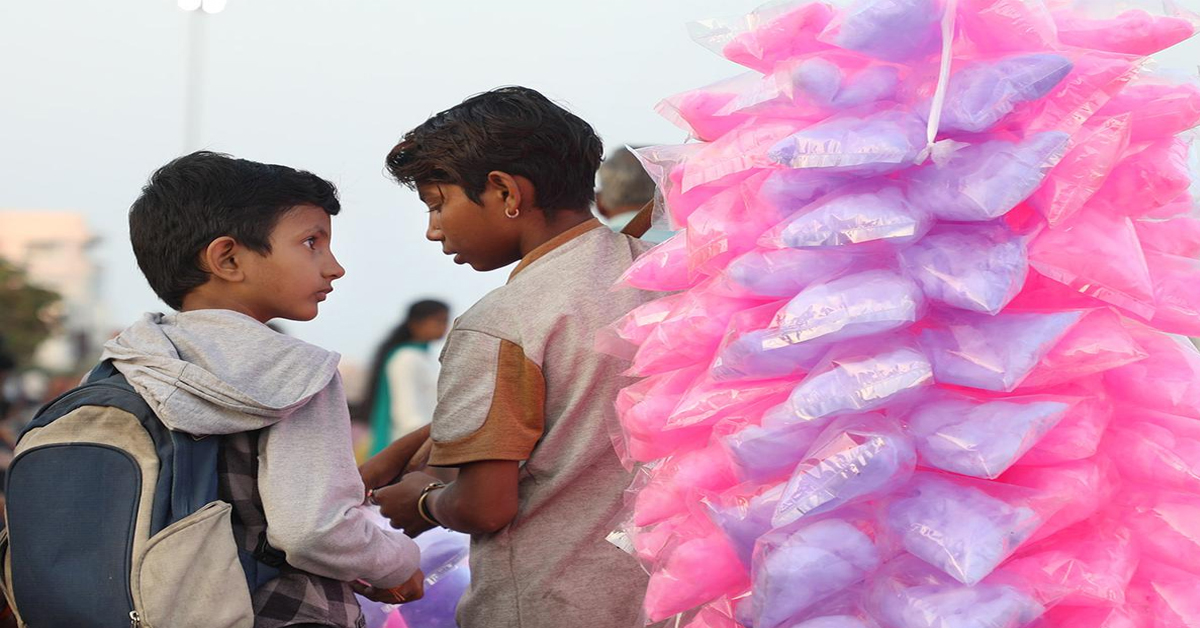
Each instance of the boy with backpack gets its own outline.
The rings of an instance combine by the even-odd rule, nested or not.
[[[270,330],[270,319],[311,320],[344,271],[330,250],[331,217],[341,210],[334,185],[310,173],[198,151],[158,169],[130,210],[130,235],[138,264],[156,294],[178,313],[147,315],[106,345],[102,361],[85,385],[46,407],[21,437],[9,480],[10,549],[5,559],[5,591],[23,624],[39,626],[151,626],[360,627],[364,622],[352,588],[395,603],[420,598],[423,581],[416,544],[402,533],[380,528],[363,502],[365,491],[353,458],[348,410],[337,369],[339,355]]]

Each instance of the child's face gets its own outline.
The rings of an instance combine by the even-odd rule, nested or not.
[[[505,218],[503,196],[490,181],[481,197],[482,204],[471,201],[461,186],[450,184],[425,184],[417,187],[421,200],[430,208],[426,235],[427,239],[441,243],[444,255],[452,255],[456,264],[468,264],[477,271],[489,271],[509,265],[521,258],[519,221]]]
[[[331,249],[331,222],[329,214],[314,205],[300,205],[282,216],[271,233],[271,252],[267,255],[252,254],[245,257],[246,289],[255,318],[264,322],[274,318],[302,321],[314,319],[318,312],[318,306],[332,290],[332,282],[345,274],[345,270],[337,261]]]

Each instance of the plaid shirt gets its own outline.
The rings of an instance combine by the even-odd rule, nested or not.
[[[286,564],[280,567],[280,576],[265,583],[252,594],[255,616],[255,628],[281,628],[298,624],[319,624],[339,628],[365,628],[365,619],[349,584],[305,572]],[[233,505],[233,536],[241,549],[253,552],[265,532],[267,524],[257,484],[258,470],[258,431],[222,436],[218,466],[219,496]]]

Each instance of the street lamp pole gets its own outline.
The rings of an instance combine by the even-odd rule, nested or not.
[[[189,13],[188,49],[186,63],[184,113],[183,153],[189,153],[199,149],[203,109],[208,16],[221,12],[225,8],[226,0],[178,0],[179,8]]]

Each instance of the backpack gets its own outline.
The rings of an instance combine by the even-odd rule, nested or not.
[[[21,626],[44,627],[218,628],[254,626],[251,592],[278,574],[281,557],[263,543],[253,552],[240,549],[234,539],[230,504],[217,498],[219,438],[194,436],[168,429],[109,361],[98,365],[81,385],[42,407],[19,437],[6,481],[7,528],[0,536],[0,585]]]

